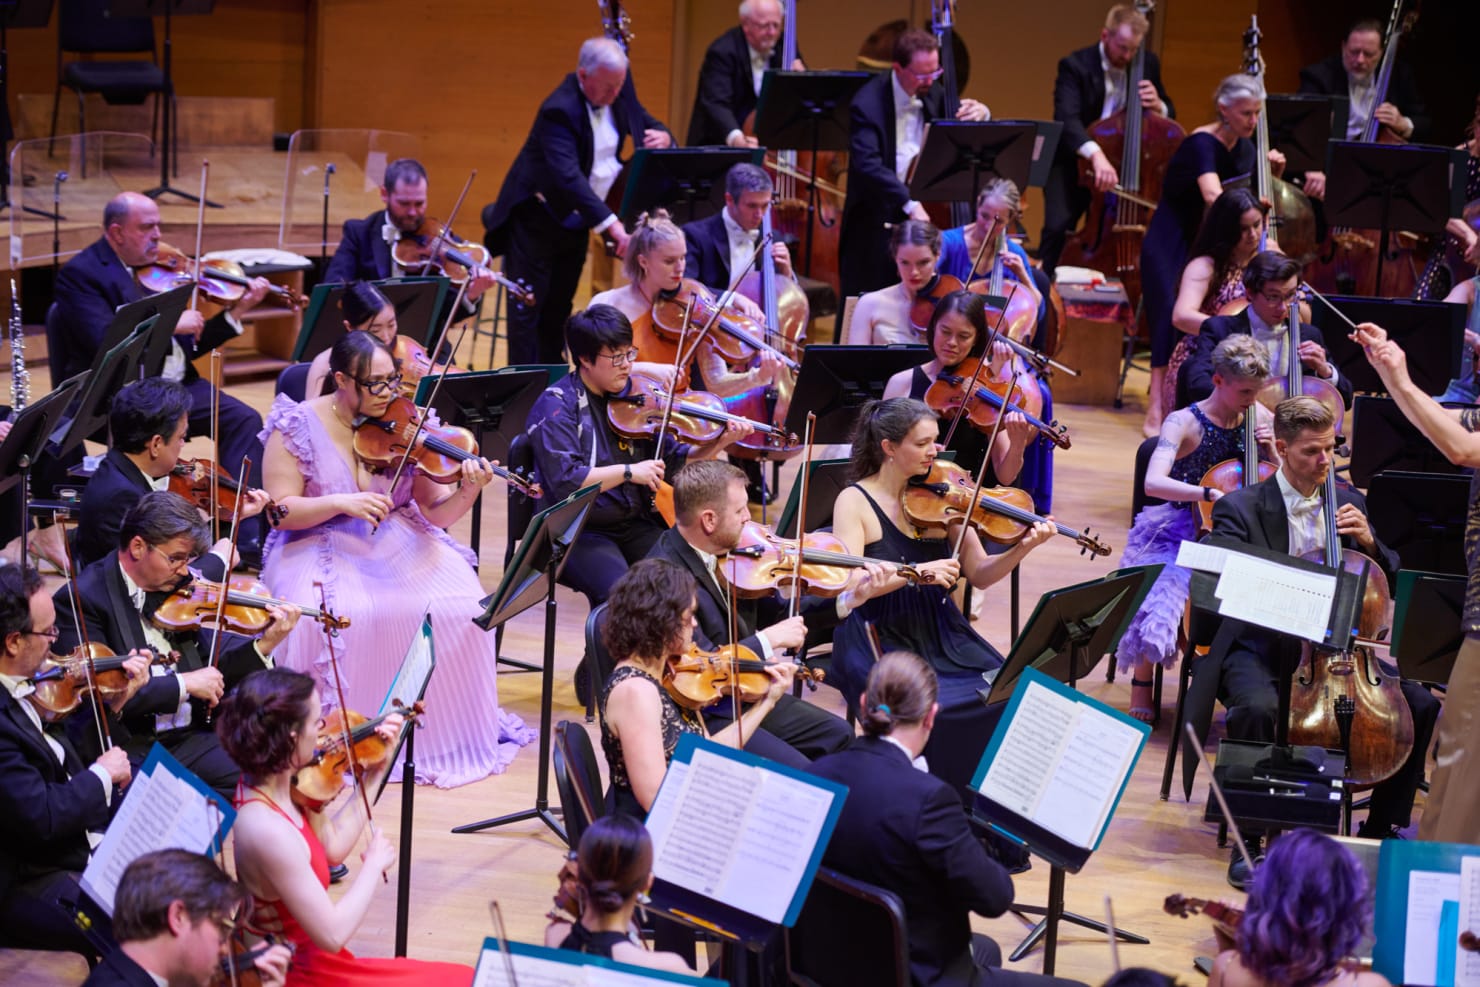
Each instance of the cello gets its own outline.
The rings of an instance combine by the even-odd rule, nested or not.
[[[1123,283],[1130,305],[1137,308],[1140,297],[1140,248],[1152,210],[1161,198],[1163,180],[1170,158],[1187,134],[1175,120],[1141,107],[1137,93],[1144,76],[1144,42],[1127,69],[1126,105],[1086,130],[1109,158],[1119,160],[1119,183],[1115,189],[1093,192],[1083,228],[1067,240],[1059,263],[1111,272]],[[1148,19],[1155,7],[1154,0],[1137,0],[1136,9]],[[1093,172],[1086,162],[1082,168],[1081,184],[1093,187]]]

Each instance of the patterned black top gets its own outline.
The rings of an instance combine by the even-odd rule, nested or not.
[[[615,811],[643,817],[646,811],[635,796],[627,770],[620,739],[609,730],[605,711],[608,699],[615,685],[628,678],[637,677],[646,680],[658,691],[662,704],[661,729],[666,763],[670,762],[681,733],[705,733],[696,713],[679,706],[657,679],[647,672],[633,666],[618,666],[609,678],[600,697],[601,734],[602,746],[609,767]]]
[[[1170,477],[1180,482],[1197,485],[1202,482],[1202,478],[1212,466],[1229,459],[1242,460],[1245,450],[1243,420],[1231,428],[1222,428],[1211,421],[1195,402],[1186,409],[1197,419],[1203,430],[1202,438],[1198,446],[1186,456],[1175,460],[1170,471]]]
[[[1468,575],[1463,612],[1463,629],[1466,634],[1480,633],[1480,471],[1475,471],[1472,475],[1464,541],[1465,555]],[[1480,411],[1470,409],[1461,412],[1460,422],[1470,433],[1480,431]]]

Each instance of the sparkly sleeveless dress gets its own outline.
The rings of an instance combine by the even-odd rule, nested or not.
[[[1177,331],[1179,338],[1170,356],[1162,391],[1163,405],[1166,415],[1176,409],[1176,386],[1180,368],[1193,353],[1197,337]],[[1224,305],[1246,296],[1246,290],[1242,282],[1242,267],[1230,272],[1218,291],[1211,298],[1206,300],[1200,310],[1205,316],[1214,317]]]
[[[473,554],[427,520],[411,499],[412,481],[409,472],[390,494],[395,506],[376,531],[365,520],[339,515],[307,530],[273,530],[265,543],[263,580],[278,598],[318,605],[316,582],[322,582],[329,610],[352,621],[335,644],[347,703],[357,712],[376,715],[426,611],[431,610],[436,665],[426,696],[427,712],[415,742],[416,781],[452,788],[504,771],[519,749],[536,737],[518,716],[502,711],[498,705],[494,637],[472,623],[485,593],[472,566]],[[271,408],[261,440],[277,431],[303,473],[305,497],[358,493],[357,477],[312,409],[280,395]],[[316,677],[326,707],[339,705],[322,628],[303,619],[274,654],[278,665]],[[373,489],[384,494],[390,477],[380,477]]]
[[[331,953],[316,945],[281,901],[255,899],[253,918],[263,912],[267,928],[281,924],[281,933],[295,948],[286,980],[287,987],[349,987],[354,984],[375,987],[455,987],[473,984],[474,969],[465,965],[400,958],[357,958],[347,948]],[[324,849],[305,816],[301,824],[294,824],[309,849],[311,866],[320,885],[326,889],[329,885],[329,866]],[[255,797],[243,799],[238,797],[237,806],[254,801],[266,805],[293,825],[292,818],[270,799]]]
[[[1161,563],[1165,566],[1131,621],[1118,646],[1116,655],[1121,669],[1130,668],[1142,660],[1170,667],[1178,658],[1177,640],[1188,594],[1191,571],[1174,564],[1181,542],[1197,538],[1199,522],[1195,502],[1173,502],[1145,507],[1136,517],[1120,562],[1120,567]],[[1196,403],[1188,407],[1203,429],[1202,440],[1192,452],[1173,463],[1170,474],[1173,479],[1197,486],[1209,468],[1227,459],[1244,457],[1244,429],[1242,420],[1232,428],[1221,428],[1210,420]]]

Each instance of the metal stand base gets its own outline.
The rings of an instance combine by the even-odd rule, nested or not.
[[[1050,975],[1055,971],[1058,923],[1064,921],[1107,935],[1109,931],[1104,923],[1065,911],[1063,905],[1065,872],[1060,867],[1051,867],[1047,906],[1038,906],[1013,904],[1009,910],[1020,915],[1043,915],[1043,920],[1033,927],[1009,957],[1010,961],[1019,961],[1042,940],[1044,944],[1043,974]],[[1130,943],[1149,944],[1150,940],[1143,936],[1117,928],[1114,931],[1117,938]]]

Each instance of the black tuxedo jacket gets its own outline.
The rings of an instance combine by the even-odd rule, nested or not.
[[[112,553],[83,569],[76,582],[89,642],[104,644],[119,655],[150,646],[144,634],[143,617],[132,605],[116,555]],[[122,744],[133,754],[146,754],[155,736],[154,716],[173,714],[179,707],[180,687],[174,674],[153,676],[123,707],[120,716],[129,736]],[[218,663],[228,690],[248,674],[264,667],[251,641],[231,645],[225,643]],[[177,634],[165,633],[165,637],[180,656],[175,672],[186,672],[204,667],[209,655],[210,637],[196,631]],[[61,634],[54,648],[59,654],[71,650],[78,642],[68,587],[61,588],[54,597]],[[150,615],[164,601],[166,593],[147,593],[143,612]],[[190,728],[205,730],[203,708],[197,707]]]
[[[368,281],[384,280],[396,276],[390,246],[382,235],[387,213],[382,209],[362,219],[345,220],[340,241],[323,280],[328,283],[346,283],[357,280]],[[445,297],[435,325],[438,333],[446,323],[456,292],[452,291]],[[481,298],[478,303],[462,302],[465,314],[475,313],[481,305]]]
[[[728,289],[730,282],[730,255],[728,233],[723,220],[723,213],[716,213],[709,217],[686,224],[682,228],[685,235],[687,253],[685,275],[712,289],[721,290]]]
[[[107,791],[95,773],[88,771],[67,739],[54,733],[64,749],[64,763],[60,763],[23,708],[8,693],[0,689],[0,899],[4,899],[13,883],[56,870],[80,871],[86,866],[89,850],[86,832],[105,830],[110,816]]]
[[[1412,120],[1414,129],[1409,141],[1420,142],[1426,139],[1431,121],[1412,72],[1408,65],[1400,59],[1395,62],[1386,100],[1396,106],[1401,113]],[[1347,97],[1350,91],[1348,78],[1340,53],[1299,70],[1299,92]],[[1333,139],[1345,139],[1345,121],[1340,121],[1333,134]]]
[[[1086,129],[1100,120],[1104,109],[1105,77],[1098,44],[1072,52],[1059,61],[1055,81],[1053,118],[1065,125],[1058,147],[1057,156],[1062,162],[1073,164],[1077,161],[1077,149],[1090,139]],[[1168,116],[1175,116],[1174,107],[1161,82],[1159,60],[1156,54],[1146,51],[1144,65],[1144,78],[1153,83],[1161,99],[1167,104]],[[1138,105],[1138,97],[1128,92],[1127,99]]]
[[[751,68],[749,48],[741,27],[736,26],[723,34],[708,47],[702,64],[686,144],[691,146],[723,145],[730,132],[741,128],[746,117],[755,109],[757,101]],[[767,66],[773,69],[783,69],[781,49],[779,43],[771,53]]]
[[[1181,408],[1207,397],[1212,393],[1213,381],[1212,354],[1218,344],[1233,334],[1252,334],[1251,322],[1247,308],[1233,315],[1211,317],[1203,322],[1198,336],[1194,337],[1194,350],[1179,369],[1177,384],[1177,407]],[[1335,383],[1346,407],[1351,407],[1353,395],[1352,383],[1344,375],[1338,374]],[[1300,327],[1301,341],[1312,341],[1325,348],[1324,336],[1318,328],[1302,323]],[[1273,367],[1271,371],[1277,376],[1284,377],[1285,367]]]
[[[58,272],[55,287],[55,338],[47,340],[59,350],[50,356],[58,365],[52,379],[62,380],[90,368],[117,307],[144,297],[146,293],[138,284],[130,268],[122,264],[106,240],[100,238],[71,259]],[[208,320],[198,343],[187,334],[176,336],[186,356],[185,383],[193,381],[199,377],[189,361],[234,337],[236,332],[223,313]]]
[[[905,909],[912,979],[917,984],[974,983],[977,974],[970,956],[971,934],[968,915],[973,912],[991,917],[1003,914],[1013,900],[1013,882],[1005,870],[989,857],[973,833],[956,790],[938,777],[915,769],[904,751],[885,739],[861,736],[846,749],[813,762],[810,772],[847,786],[849,791],[822,863],[848,875],[895,892]]]
[[[83,987],[155,987],[155,981],[147,971],[120,949],[115,949],[107,954],[83,983]]]
[[[528,137],[505,178],[497,200],[483,209],[482,219],[487,230],[490,250],[496,255],[502,254],[502,230],[516,207],[531,199],[539,199],[557,223],[567,230],[589,229],[604,221],[612,211],[592,190],[587,177],[594,161],[594,139],[586,102],[575,73],[570,74],[540,106]],[[639,147],[646,129],[668,130],[640,104],[630,70],[611,111],[620,142],[630,136]]]
[[[84,489],[79,510],[79,521],[76,549],[78,566],[85,567],[119,549],[118,539],[124,517],[143,495],[153,490],[148,479],[125,454],[110,448]],[[206,577],[214,580],[221,579],[224,565],[215,555],[207,555],[198,560],[197,567]]]

